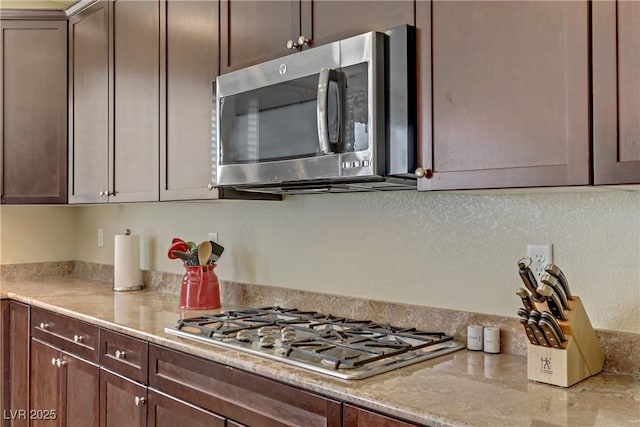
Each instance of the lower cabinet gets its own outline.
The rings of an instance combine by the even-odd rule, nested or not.
[[[0,406],[3,410],[3,416],[0,420],[0,426],[5,427],[9,425],[5,415],[5,409],[10,408],[9,391],[9,349],[10,349],[8,340],[9,336],[9,300],[0,300]]]
[[[383,415],[360,408],[348,404],[344,404],[344,418],[343,427],[417,427],[419,425],[402,421]]]
[[[94,364],[69,354],[36,339],[31,339],[31,374],[30,407],[29,414],[30,426],[39,426],[98,427],[98,391],[99,367]]]
[[[222,417],[159,392],[149,389],[147,396],[147,404],[148,408],[147,417],[147,427],[173,427],[182,425],[193,427],[225,427],[225,418]],[[228,422],[226,426],[234,426],[233,422]],[[234,425],[240,426],[238,423]]]
[[[0,333],[3,401],[2,408],[11,408],[8,419],[4,413],[0,427],[123,427],[172,427],[179,426],[202,427],[414,427],[419,426],[332,399],[264,377],[185,353],[173,350],[62,315],[13,301],[3,300]]]
[[[145,427],[147,423],[146,403],[147,399],[147,390],[145,386],[110,372],[104,369],[100,369],[100,427],[120,427],[124,426],[135,427]]]
[[[7,300],[3,301],[2,314],[3,323],[2,330],[2,340],[4,348],[2,353],[3,367],[8,370],[3,375],[2,385],[3,391],[2,407],[7,408],[8,414],[3,411],[3,426],[22,427],[28,427],[29,399],[29,356],[30,348],[29,341],[30,309],[28,305]]]

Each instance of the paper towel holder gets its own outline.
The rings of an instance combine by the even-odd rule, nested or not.
[[[118,235],[114,236],[114,244],[115,248],[114,261],[114,270],[113,291],[121,292],[141,290],[143,288],[142,284],[139,257],[140,244],[138,235],[131,235],[131,229],[125,229],[122,235]]]

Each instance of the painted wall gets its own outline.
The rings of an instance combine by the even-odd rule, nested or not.
[[[78,207],[76,258],[88,262],[113,263],[113,236],[128,227],[142,238],[141,263],[143,268],[178,273],[182,271],[180,261],[167,259],[166,252],[173,236],[198,242],[207,238],[207,232],[218,232],[220,242],[226,249],[217,269],[220,278],[232,280],[509,316],[514,317],[520,302],[513,292],[522,285],[517,272],[516,261],[526,253],[526,243],[554,243],[555,262],[566,272],[574,293],[581,296],[595,327],[640,333],[640,192],[606,191],[589,193],[493,195],[406,192],[302,196],[290,197],[281,202],[247,202],[242,201],[140,204]],[[97,227],[105,228],[105,248],[96,248]]]
[[[76,256],[76,238],[77,234],[76,219],[78,212],[76,208],[65,206],[12,206],[2,205],[0,209],[0,264],[23,263],[46,261],[63,261],[74,260]]]

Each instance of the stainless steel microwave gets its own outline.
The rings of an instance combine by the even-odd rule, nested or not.
[[[415,189],[416,145],[415,127],[416,101],[415,28],[402,25],[386,32],[371,32],[329,44],[316,47],[278,59],[219,76],[214,85],[213,129],[216,183],[221,187],[232,187],[239,190],[281,194]]]

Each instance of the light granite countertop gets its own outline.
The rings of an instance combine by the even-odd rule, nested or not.
[[[9,298],[66,315],[158,344],[258,374],[344,401],[416,422],[435,426],[607,426],[640,426],[640,383],[631,376],[603,373],[585,380],[568,389],[529,381],[527,377],[525,357],[502,354],[493,355],[465,350],[363,380],[340,380],[255,356],[181,338],[164,332],[165,327],[173,325],[178,318],[196,315],[201,312],[179,310],[177,296],[147,290],[127,293],[113,293],[110,284],[71,278],[45,280],[5,282],[0,283],[0,298]]]

